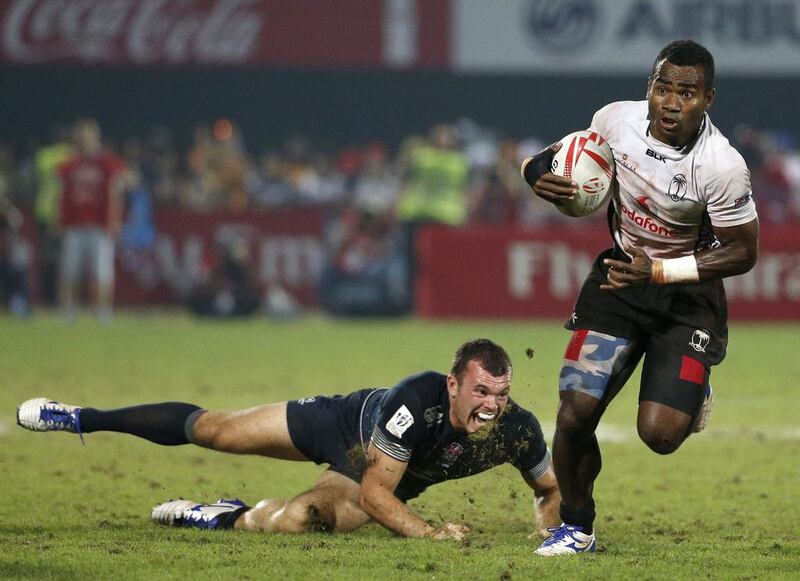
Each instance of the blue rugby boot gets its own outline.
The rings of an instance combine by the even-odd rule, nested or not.
[[[154,507],[151,512],[151,519],[158,523],[170,526],[207,529],[232,528],[237,517],[248,509],[244,502],[237,499],[230,500],[220,499],[214,504],[203,504],[188,500],[174,500],[165,502]]]
[[[82,436],[80,421],[80,407],[65,404],[46,398],[35,398],[23,402],[17,409],[17,424],[26,429],[33,431],[64,431],[72,433],[77,433]]]
[[[584,534],[581,527],[577,526],[562,524],[558,527],[547,528],[552,534],[534,553],[541,556],[548,556],[569,555],[583,553],[593,553],[596,549],[596,540],[594,534]]]

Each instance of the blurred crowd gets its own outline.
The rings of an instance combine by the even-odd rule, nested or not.
[[[125,162],[136,188],[146,191],[153,207],[176,207],[198,212],[231,211],[268,211],[279,207],[318,205],[341,209],[353,205],[407,217],[415,212],[430,213],[430,219],[456,225],[470,222],[534,224],[559,219],[560,215],[548,206],[531,201],[519,179],[519,161],[545,146],[539,139],[519,140],[505,139],[467,120],[434,126],[427,135],[412,135],[394,147],[378,141],[357,146],[323,149],[305,136],[290,136],[281,147],[255,151],[255,147],[248,148],[240,128],[224,118],[196,128],[188,139],[181,140],[165,127],[154,127],[145,134],[118,140],[104,135],[104,144]],[[42,157],[65,152],[71,145],[70,127],[57,127],[49,143],[30,143],[23,147],[0,144],[0,191],[19,208],[36,208],[39,216],[55,212],[50,194],[47,203],[40,202]],[[437,198],[448,198],[439,208]]]
[[[411,135],[395,146],[379,142],[339,148],[321,148],[306,136],[290,136],[281,147],[258,150],[248,146],[240,129],[227,119],[197,126],[187,141],[164,127],[154,127],[142,135],[120,139],[103,136],[106,147],[122,159],[131,174],[130,189],[144,191],[153,207],[178,207],[197,212],[232,211],[265,211],[286,206],[323,205],[334,208],[358,206],[395,214],[401,219],[428,211],[430,219],[455,225],[473,223],[537,225],[562,219],[561,214],[531,198],[518,173],[520,161],[547,145],[540,138],[510,139],[468,120],[434,126],[427,135]],[[735,130],[732,141],[745,158],[751,170],[763,221],[780,222],[800,218],[800,152],[794,136],[787,132],[760,131],[743,126]],[[62,158],[72,145],[71,127],[55,127],[50,143],[0,144],[0,195],[18,208],[36,208],[37,216],[47,220],[57,212],[51,192],[40,193],[50,187],[41,170],[48,157]]]
[[[40,242],[42,288],[56,289],[56,278],[70,278],[69,268],[60,267],[64,229],[97,229],[101,234],[76,234],[74,261],[85,259],[95,274],[94,288],[98,312],[108,312],[107,274],[98,262],[106,247],[92,236],[122,236],[127,245],[147,245],[153,240],[152,209],[177,208],[203,213],[269,212],[279,208],[311,206],[325,208],[333,218],[329,232],[330,267],[323,274],[323,280],[332,283],[320,292],[320,302],[333,312],[348,309],[347,300],[361,292],[348,287],[348,279],[357,273],[359,285],[368,272],[382,280],[384,290],[372,289],[378,306],[392,299],[385,293],[399,285],[384,282],[409,267],[399,259],[408,249],[409,225],[434,222],[456,227],[468,224],[539,226],[570,221],[548,204],[533,196],[519,175],[520,161],[547,145],[540,138],[510,139],[468,120],[434,125],[426,135],[410,135],[400,144],[373,143],[326,149],[304,135],[290,136],[281,146],[260,150],[249,144],[241,129],[227,119],[197,126],[191,136],[177,136],[165,127],[155,127],[140,135],[121,138],[102,135],[100,125],[91,119],[55,129],[48,143],[0,144],[0,289],[2,302],[18,313],[27,313],[25,271],[26,259],[14,243],[25,210],[34,217]],[[793,134],[765,131],[743,126],[732,132],[732,141],[748,162],[762,223],[776,223],[800,220],[800,151]],[[115,203],[97,206],[87,214],[84,200],[65,201],[63,169],[70,159],[83,156],[85,164],[71,168],[70,180],[79,182],[93,171],[103,175],[100,182],[112,201],[119,198],[127,227],[122,232]],[[215,306],[214,300],[197,296],[190,304]],[[395,311],[406,308],[408,297],[395,297]],[[88,163],[98,151],[105,157],[102,165]],[[46,291],[45,299],[56,303],[55,291]],[[75,297],[60,298],[68,307]],[[64,223],[66,211],[72,218]]]

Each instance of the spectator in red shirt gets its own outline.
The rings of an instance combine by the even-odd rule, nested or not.
[[[100,126],[95,119],[78,120],[73,128],[74,154],[57,169],[63,186],[60,210],[60,222],[63,238],[60,274],[59,297],[60,306],[65,317],[73,318],[79,286],[87,269],[91,272],[92,297],[97,317],[104,321],[110,320],[113,300],[114,278],[114,243],[121,230],[123,207],[123,192],[126,173],[124,164],[120,158],[102,147]]]

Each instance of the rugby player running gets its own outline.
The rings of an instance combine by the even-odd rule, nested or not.
[[[694,41],[682,40],[669,43],[656,57],[647,85],[647,100],[610,103],[595,114],[590,127],[609,141],[616,163],[617,185],[608,214],[614,247],[599,254],[582,288],[567,328],[573,331],[566,350],[559,380],[560,401],[553,445],[554,468],[563,498],[560,509],[562,523],[535,553],[547,556],[595,551],[593,485],[602,467],[595,430],[605,410],[643,357],[637,424],[639,437],[657,454],[672,454],[691,433],[704,429],[714,400],[709,381],[710,367],[723,361],[727,344],[727,307],[722,278],[747,272],[757,263],[759,226],[745,160],[711,122],[707,112],[715,98],[713,56]],[[536,195],[555,204],[576,194],[578,185],[549,171],[556,145],[523,162],[522,173]]]
[[[560,497],[548,450],[537,418],[509,398],[512,374],[511,361],[503,348],[486,339],[476,339],[458,347],[449,375],[430,371],[407,377],[391,388],[365,389],[343,396],[321,396],[261,406],[237,412],[210,411],[191,404],[175,402],[143,405],[107,411],[67,405],[45,398],[29,399],[17,409],[17,424],[32,431],[63,431],[84,434],[103,430],[131,434],[161,445],[193,444],[219,451],[330,464],[311,489],[290,500],[266,499],[251,507],[236,499],[207,504],[186,500],[169,501],[153,507],[150,518],[162,524],[198,528],[231,528],[272,532],[297,533],[311,530],[352,531],[373,519],[402,536],[460,540],[470,531],[466,525],[450,523],[435,527],[411,511],[406,503],[434,484],[475,474],[507,462],[515,466],[534,493],[534,510],[538,533],[546,537],[548,528],[558,525]]]

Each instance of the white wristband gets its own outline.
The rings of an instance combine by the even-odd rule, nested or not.
[[[651,277],[651,282],[655,284],[690,283],[694,283],[699,282],[699,274],[696,259],[694,255],[690,255],[678,258],[659,260],[654,260],[652,264]]]

